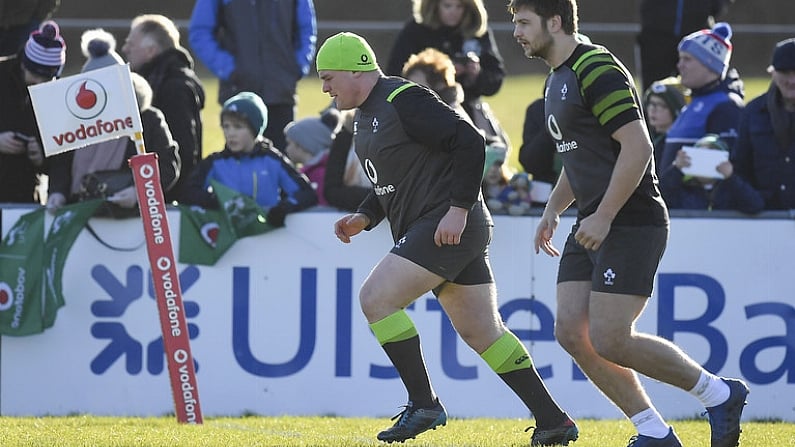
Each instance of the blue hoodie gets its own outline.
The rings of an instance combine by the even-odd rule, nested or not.
[[[220,80],[219,91],[219,104],[240,91],[251,91],[258,94],[266,104],[295,104],[296,83],[309,72],[314,57],[316,42],[316,18],[312,0],[197,0],[190,19],[188,40],[194,53]]]

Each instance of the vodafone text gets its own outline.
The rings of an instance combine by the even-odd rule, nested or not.
[[[161,212],[164,208],[160,201],[156,190],[156,186],[152,178],[155,169],[153,165],[143,164],[139,171],[143,178],[148,179],[144,184],[144,188],[146,200],[146,204],[148,211],[149,225],[152,230],[154,243],[160,245],[165,242],[165,238],[163,234],[163,222],[166,218]]]
[[[172,337],[179,337],[182,333],[179,315],[182,311],[182,307],[178,301],[180,297],[174,290],[174,282],[172,278],[170,270],[172,265],[170,260],[166,257],[160,257],[157,262],[157,266],[161,271],[161,278],[162,284],[165,294],[169,325]]]
[[[51,136],[57,145],[61,146],[65,143],[71,144],[78,140],[84,140],[100,136],[103,134],[108,134],[126,130],[133,130],[133,121],[131,116],[115,119],[111,121],[104,121],[99,119],[94,123],[87,126],[82,124],[76,130]]]
[[[181,385],[182,397],[182,401],[184,405],[184,409],[187,416],[187,422],[192,423],[197,422],[197,404],[195,388],[191,382],[191,374],[187,363],[186,362],[190,360],[190,356],[184,350],[178,349],[174,354],[173,358],[180,365],[178,369],[179,373],[179,381]]]

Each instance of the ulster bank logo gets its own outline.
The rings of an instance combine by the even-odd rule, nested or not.
[[[82,79],[73,83],[67,90],[65,99],[67,108],[75,117],[86,120],[95,118],[103,112],[107,104],[108,99],[106,89],[98,82],[92,79]]]
[[[148,374],[157,375],[165,370],[165,356],[157,305],[154,296],[151,274],[139,266],[133,265],[127,269],[125,278],[118,278],[103,265],[95,265],[91,270],[91,276],[107,295],[91,303],[90,311],[97,319],[90,328],[92,337],[107,342],[91,362],[90,367],[92,372],[98,375],[103,374],[118,362],[122,362],[126,372],[132,375],[140,374],[145,364]],[[198,315],[200,309],[197,302],[184,300],[183,305],[190,339],[195,339],[199,333],[198,325],[189,321]],[[183,293],[196,283],[200,275],[199,270],[194,266],[189,266],[180,273],[179,277]]]

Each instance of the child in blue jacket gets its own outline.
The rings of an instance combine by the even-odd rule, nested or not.
[[[201,161],[189,180],[186,202],[208,208],[217,208],[217,202],[210,186],[211,180],[215,180],[243,194],[253,197],[259,206],[267,211],[267,222],[274,226],[283,226],[286,214],[306,209],[318,203],[317,195],[307,178],[299,172],[286,156],[272,145],[271,141],[260,135],[267,124],[267,108],[259,96],[250,92],[242,92],[227,100],[222,106],[221,123],[225,140],[224,149],[209,156]]]

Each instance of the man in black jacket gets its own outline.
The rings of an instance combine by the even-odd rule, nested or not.
[[[180,35],[175,23],[165,16],[153,14],[145,14],[134,18],[122,50],[132,70],[142,75],[149,83],[153,91],[153,105],[162,111],[174,139],[179,144],[179,154],[182,162],[179,183],[165,195],[168,201],[182,200],[183,185],[190,176],[194,166],[202,159],[202,122],[200,113],[205,104],[205,94],[202,84],[193,69],[194,62],[187,50],[179,45]]]

